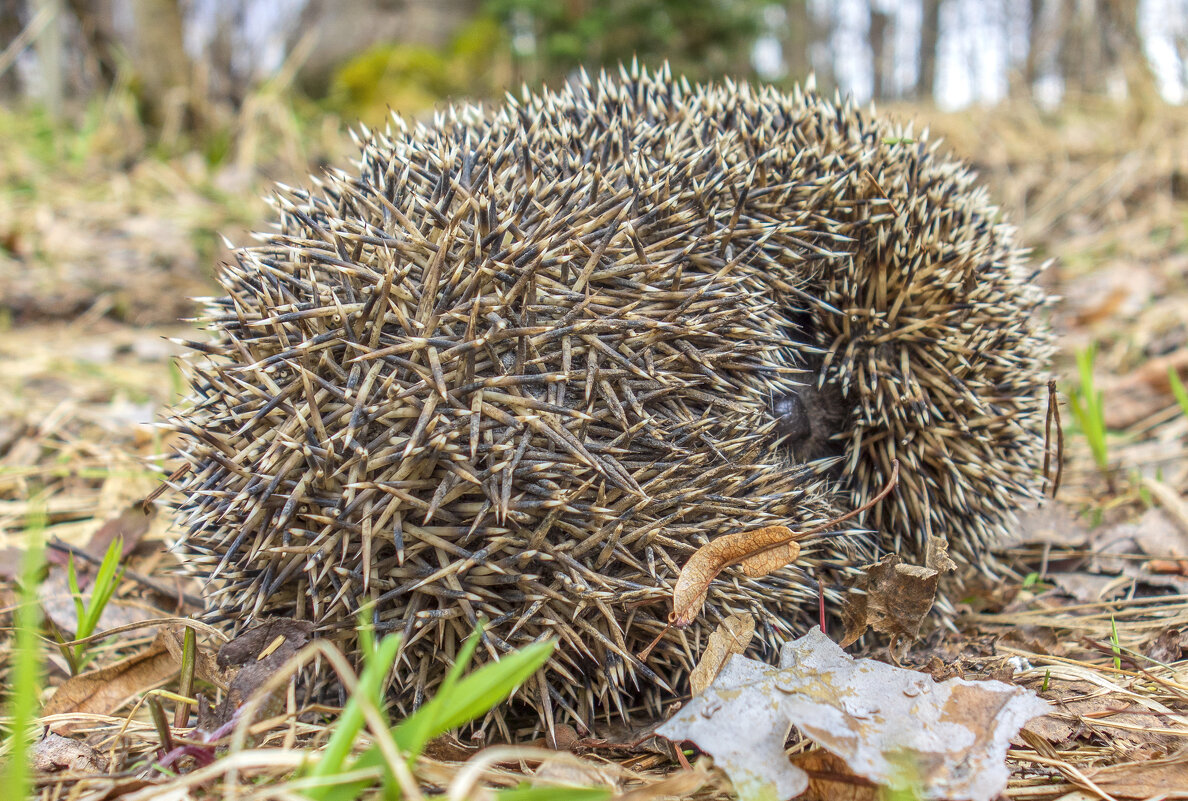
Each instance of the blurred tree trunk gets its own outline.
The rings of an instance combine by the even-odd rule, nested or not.
[[[62,117],[64,75],[63,66],[61,0],[36,0],[35,9],[39,15],[46,15],[50,18],[48,23],[37,38],[36,48],[40,70],[42,97],[46,109],[55,120]]]
[[[785,34],[783,43],[787,68],[789,77],[795,81],[803,81],[812,70],[810,51],[813,41],[813,25],[807,0],[789,0],[786,4],[786,19]]]
[[[119,69],[118,55],[119,51],[118,37],[115,31],[114,18],[111,0],[67,0],[67,5],[77,21],[84,47],[86,51],[83,55],[84,61],[90,62],[97,84],[103,89],[109,89],[113,84]]]
[[[131,55],[139,87],[139,95],[145,120],[156,127],[178,129],[184,124],[183,116],[190,110],[192,70],[184,45],[182,18],[178,0],[131,0],[134,26]]]
[[[893,48],[888,41],[891,27],[889,15],[870,5],[870,19],[869,38],[872,55],[872,90],[874,99],[884,99],[891,96],[891,80]]]
[[[1114,61],[1120,68],[1125,78],[1128,95],[1132,102],[1145,107],[1161,102],[1161,98],[1152,69],[1144,51],[1142,39],[1139,29],[1139,0],[1101,0],[1105,34],[1110,38]]]
[[[22,0],[0,0],[0,53],[16,39],[22,30],[25,23],[21,9],[23,5]],[[16,98],[20,92],[20,83],[15,68],[11,67],[0,74],[0,99]]]
[[[941,0],[923,0],[923,9],[919,59],[919,74],[917,84],[917,98],[927,102],[935,102],[935,83],[940,21]]]

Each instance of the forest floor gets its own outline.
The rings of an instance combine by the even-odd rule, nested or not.
[[[36,749],[37,786],[47,798],[214,798],[238,788],[244,797],[294,797],[286,782],[305,749],[324,741],[327,729],[281,711],[257,732],[255,748],[194,771],[146,778],[145,764],[165,744],[143,698],[152,687],[177,692],[177,658],[149,621],[192,613],[179,592],[196,590],[171,574],[168,514],[138,515],[135,504],[159,485],[170,442],[153,424],[184,389],[170,338],[192,336],[190,297],[213,293],[212,267],[227,254],[221,236],[243,244],[251,227],[269,217],[262,197],[271,179],[300,182],[312,163],[345,159],[351,148],[334,120],[300,129],[282,114],[258,114],[235,133],[236,150],[217,159],[197,152],[146,155],[142,131],[111,107],[71,136],[53,139],[42,126],[5,111],[0,129],[0,443],[0,610],[14,609],[23,553],[32,530],[48,543],[49,572],[39,591],[46,617],[64,632],[76,631],[78,617],[67,585],[65,553],[71,548],[100,559],[115,535],[124,537],[127,569],[158,582],[156,592],[125,575],[99,623],[99,632],[126,626],[85,646],[98,683],[53,700],[72,672],[63,650],[46,641],[39,696],[53,713],[42,721],[74,744]],[[1012,799],[1183,797],[1188,787],[1188,412],[1173,395],[1169,369],[1188,377],[1188,116],[1186,108],[1136,109],[1101,106],[1045,114],[1024,106],[944,114],[928,109],[890,108],[883,112],[926,121],[946,147],[974,163],[1038,260],[1053,260],[1042,280],[1061,298],[1053,315],[1060,339],[1059,380],[1064,399],[1102,392],[1106,448],[1095,456],[1085,432],[1066,403],[1064,480],[1057,501],[1024,516],[1014,541],[1003,545],[1014,578],[966,591],[960,634],[934,632],[911,646],[904,660],[940,675],[991,676],[1033,689],[1053,705],[1007,752]],[[602,748],[586,742],[575,747],[582,761],[551,766],[552,775],[639,799],[728,792],[724,775],[698,768],[692,780],[664,752]],[[552,765],[537,752],[509,753],[465,776],[460,755],[446,751],[421,757],[414,768],[420,787],[466,791],[460,780],[507,787]],[[0,683],[11,687],[14,651],[8,639],[0,650]]]

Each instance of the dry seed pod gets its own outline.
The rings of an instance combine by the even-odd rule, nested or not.
[[[1048,333],[1036,312],[1046,302],[1012,237],[967,170],[904,131],[816,95],[729,82],[705,86],[635,69],[513,99],[498,109],[452,107],[424,126],[394,119],[388,131],[366,135],[354,168],[326,174],[309,189],[277,189],[278,227],[220,271],[226,296],[207,301],[208,339],[191,362],[193,404],[173,416],[191,472],[179,481],[180,548],[191,571],[205,579],[213,615],[241,628],[267,614],[312,620],[352,648],[356,611],[372,601],[377,628],[405,634],[392,696],[405,711],[433,690],[478,618],[488,617],[483,659],[549,635],[562,641],[541,682],[528,683],[517,695],[549,723],[653,712],[682,692],[708,632],[731,613],[750,613],[758,622],[754,650],[768,652],[814,617],[817,575],[863,563],[885,547],[919,552],[928,532],[949,537],[953,553],[976,564],[1021,497],[1034,495]],[[897,457],[904,467],[899,492],[864,516],[874,536],[828,538],[788,567],[754,579],[731,567],[711,583],[704,611],[688,629],[667,630],[644,664],[635,655],[664,629],[673,582],[691,553],[717,535],[776,524],[804,532],[877,494]]]

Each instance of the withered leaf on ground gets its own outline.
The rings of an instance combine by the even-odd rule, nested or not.
[[[918,634],[922,621],[933,605],[939,580],[939,572],[934,568],[903,564],[897,554],[889,554],[877,563],[866,567],[855,587],[863,593],[854,593],[849,596],[842,613],[847,632],[840,644],[845,647],[853,643],[869,628],[888,634],[894,642],[901,638],[914,639]]]
[[[211,707],[200,697],[198,728],[203,731],[210,732],[229,722],[237,709],[312,638],[314,627],[312,622],[287,619],[273,619],[245,632],[221,647],[216,660],[219,667],[225,670],[240,667],[230,681],[226,695],[217,707]],[[265,703],[260,714],[266,717],[280,700],[276,697]]]
[[[755,633],[755,622],[753,617],[746,613],[733,614],[722,621],[710,636],[700,659],[690,674],[690,683],[692,694],[697,695],[708,687],[731,655],[744,653]]]
[[[1117,798],[1134,799],[1188,799],[1188,755],[1181,753],[1170,758],[1112,765],[1101,769],[1089,775],[1090,780],[1102,790]]]
[[[793,764],[809,776],[808,786],[800,801],[882,801],[886,794],[879,786],[854,773],[842,758],[820,748],[798,754],[792,760]]]
[[[711,582],[725,567],[740,564],[747,576],[760,577],[795,561],[799,557],[800,545],[792,539],[797,535],[785,526],[768,526],[763,528],[721,536],[698,548],[682,568],[673,591],[673,611],[670,617],[672,625],[682,627],[689,625],[701,611]]]
[[[42,714],[46,716],[68,713],[110,714],[141,693],[163,685],[177,674],[179,663],[174,659],[159,636],[146,650],[107,667],[69,678],[61,685],[47,703]],[[64,734],[83,724],[60,721],[51,725],[51,730]]]
[[[976,682],[954,679],[937,684],[928,675],[867,659],[852,659],[815,627],[809,634],[784,646],[779,669],[734,654],[709,689],[693,699],[656,731],[676,741],[690,740],[709,753],[729,775],[741,799],[790,798],[806,790],[809,778],[785,758],[783,747],[790,726],[846,762],[851,771],[881,785],[917,787],[923,798],[989,801],[1005,789],[1008,773],[1005,761],[1009,740],[1026,721],[1048,712],[1048,704],[1026,689],[995,681]]]
[[[52,773],[65,770],[77,773],[106,773],[108,765],[108,759],[87,742],[65,737],[50,731],[32,750],[32,763],[34,770],[43,773]]]

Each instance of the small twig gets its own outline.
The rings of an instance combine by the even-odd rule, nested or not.
[[[178,480],[190,470],[190,464],[183,464],[176,469],[146,497],[140,501],[140,505],[143,511],[148,512],[149,506],[169,488],[169,483]]]
[[[1054,421],[1057,435],[1056,450],[1056,473],[1052,488],[1051,497],[1055,498],[1061,484],[1063,469],[1064,439],[1059,410],[1059,398],[1055,379],[1050,379],[1048,383],[1048,408],[1045,420],[1044,453],[1043,476],[1046,485],[1050,474],[1052,452],[1051,447],[1051,430]]]
[[[178,597],[191,606],[200,608],[205,605],[203,600],[196,596],[182,592],[170,587],[166,584],[126,568],[122,576],[167,597]],[[92,565],[97,566],[101,564],[102,560],[91,555],[83,549],[69,544],[56,537],[47,542],[47,547],[60,552],[67,553]]]

